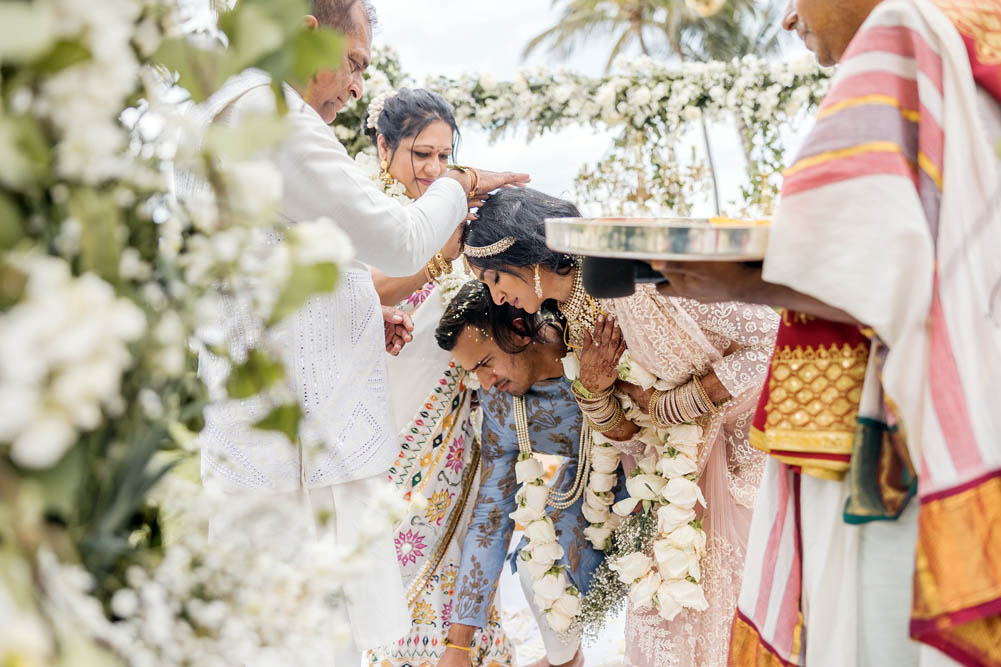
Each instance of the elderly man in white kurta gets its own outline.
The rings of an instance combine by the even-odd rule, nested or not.
[[[465,218],[472,177],[454,169],[433,184],[419,200],[407,207],[384,195],[356,165],[328,126],[347,99],[361,97],[362,73],[369,63],[373,11],[365,0],[314,0],[314,15],[306,18],[307,26],[321,23],[345,33],[344,63],[336,70],[318,72],[303,92],[284,84],[291,135],[267,157],[281,172],[283,191],[280,213],[290,224],[326,216],[336,221],[351,239],[358,260],[346,269],[334,293],[316,296],[281,326],[269,346],[281,352],[292,386],[305,411],[297,444],[277,432],[252,429],[252,424],[264,417],[267,407],[256,401],[220,400],[206,408],[206,425],[202,433],[202,472],[205,485],[228,494],[226,508],[211,528],[214,540],[237,540],[262,534],[294,556],[303,542],[330,533],[337,542],[351,544],[363,536],[370,573],[353,578],[346,588],[346,610],[353,642],[335,661],[358,664],[361,652],[405,635],[410,623],[390,530],[375,537],[365,532],[364,519],[398,451],[387,395],[383,312],[366,264],[393,276],[413,275],[439,250]],[[275,110],[275,99],[267,75],[249,70],[235,77],[199,108],[208,123],[236,124],[247,115]],[[238,360],[259,341],[262,329],[232,300],[221,321],[232,354]],[[268,505],[292,504],[303,524],[268,525],[260,510],[262,497]],[[220,387],[229,371],[224,361],[203,353],[199,371],[211,387]],[[479,172],[478,193],[528,178],[520,176]],[[326,522],[316,519],[327,514],[335,518]]]

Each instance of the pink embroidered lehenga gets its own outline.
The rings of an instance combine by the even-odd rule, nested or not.
[[[709,608],[703,612],[685,610],[670,622],[664,621],[654,609],[628,609],[626,624],[626,664],[644,667],[709,667],[726,665],[731,625],[739,591],[752,508],[763,470],[764,455],[750,446],[748,436],[755,406],[768,368],[780,317],[771,308],[739,303],[702,304],[691,300],[661,297],[651,286],[640,286],[632,297],[601,302],[602,309],[615,316],[623,332],[631,356],[657,377],[680,385],[713,370],[732,396],[716,417],[705,417],[701,423],[706,438],[699,452],[700,484],[708,505],[703,515],[708,547],[702,562],[702,581]],[[623,451],[638,457],[646,446],[635,440],[622,446]]]

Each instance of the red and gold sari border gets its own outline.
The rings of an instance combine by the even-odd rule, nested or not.
[[[911,636],[942,651],[964,664],[1001,666],[1001,469],[948,490],[921,498],[912,609]]]
[[[789,661],[783,658],[779,654],[762,636],[753,623],[738,608],[736,612],[732,629],[730,648],[728,659],[728,667],[798,667],[798,663]],[[800,634],[801,622],[796,631],[797,638]]]

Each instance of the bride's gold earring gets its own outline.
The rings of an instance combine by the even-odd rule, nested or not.
[[[540,299],[543,297],[543,293],[540,275],[539,269],[539,265],[537,264],[534,270],[534,290],[536,294]]]
[[[379,178],[387,186],[393,183],[395,180],[389,173],[389,164],[387,160],[383,159],[380,164],[380,169],[381,169]]]

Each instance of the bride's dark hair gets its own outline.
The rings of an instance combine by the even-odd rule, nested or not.
[[[502,253],[487,257],[467,257],[470,264],[481,269],[490,269],[511,274],[511,267],[533,267],[539,264],[561,275],[568,274],[576,261],[572,255],[552,251],[546,244],[545,218],[580,217],[579,211],[572,203],[529,188],[507,188],[492,194],[478,211],[478,218],[468,226],[464,241],[467,246],[482,247],[491,245],[507,237],[515,238],[515,243]]]
[[[368,115],[367,110],[362,120],[362,129],[375,145],[379,134],[383,135],[392,155],[395,153],[403,139],[411,136],[415,137],[435,120],[445,122],[452,129],[453,143],[453,156],[457,150],[460,136],[454,113],[453,107],[440,95],[424,89],[401,88],[396,94],[387,99],[378,120],[376,129],[368,127]]]

